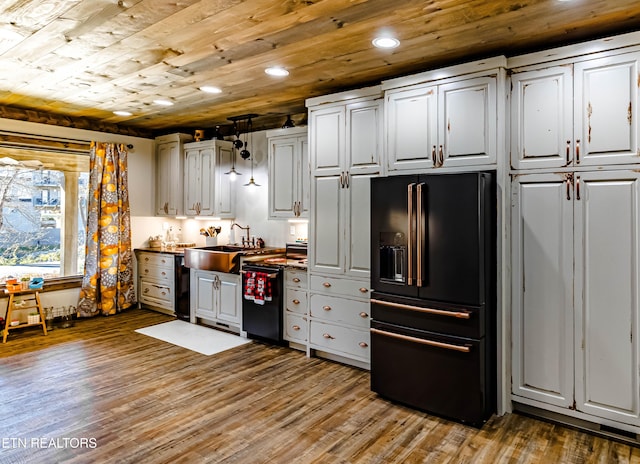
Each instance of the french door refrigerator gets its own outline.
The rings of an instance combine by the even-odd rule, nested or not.
[[[405,175],[371,179],[371,200],[371,389],[383,397],[434,414],[480,427],[496,409],[496,210],[495,175],[492,171],[445,174]]]

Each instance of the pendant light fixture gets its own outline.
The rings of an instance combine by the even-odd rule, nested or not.
[[[253,157],[248,149],[244,149],[241,155],[244,159],[249,158],[251,165],[251,174],[249,182],[243,186],[253,187],[257,187],[261,185],[255,182],[253,174]],[[252,121],[250,116],[247,123],[247,139],[246,148],[247,148],[252,144],[250,144],[252,136],[251,133]]]
[[[235,181],[235,180],[238,175],[242,175],[242,174],[236,171],[235,168],[236,149],[237,147],[236,142],[240,141],[239,136],[235,122],[234,123],[234,131],[236,134],[237,139],[234,143],[232,147],[232,155],[231,153],[232,165],[230,171],[226,172],[225,174],[230,176],[230,181]]]

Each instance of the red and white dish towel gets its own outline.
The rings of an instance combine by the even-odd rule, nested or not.
[[[268,273],[250,271],[252,272],[246,272],[245,276],[244,291],[244,297],[245,299],[254,301],[254,303],[263,305],[267,301],[272,301],[272,288]]]

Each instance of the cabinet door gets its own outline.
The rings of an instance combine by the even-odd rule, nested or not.
[[[640,222],[639,218],[640,192],[640,174],[635,171],[576,173],[576,188],[581,190],[575,197],[576,219],[575,262],[576,276],[575,280],[576,312],[575,324],[576,330],[576,409],[599,416],[640,426],[639,368],[638,315],[639,302],[638,297],[639,280],[638,271]]]
[[[575,163],[583,165],[599,165],[640,163],[640,154],[638,144],[638,133],[639,129],[638,114],[638,60],[640,53],[631,53],[577,63],[574,68],[575,82]]]
[[[345,111],[344,106],[337,106],[310,111],[310,135],[311,165],[312,174],[317,175],[331,175],[338,174],[343,170],[345,143]]]
[[[310,180],[311,178],[309,160],[309,151],[308,138],[306,137],[299,137],[298,142],[300,153],[298,167],[298,172],[299,208],[299,217],[309,218],[310,194]]]
[[[296,190],[297,174],[300,162],[298,154],[298,137],[291,137],[282,139],[273,140],[270,145],[269,150],[269,216],[275,218],[291,218],[295,216],[294,211],[295,202],[298,201],[297,188]]]
[[[200,150],[199,171],[199,192],[200,192],[198,209],[196,210],[197,215],[214,215],[215,207],[215,174],[214,170],[216,165],[216,155],[214,147]]]
[[[371,100],[347,105],[346,110],[346,133],[347,137],[346,146],[346,153],[347,157],[345,170],[352,174],[380,172],[380,168],[382,149],[382,99]]]
[[[424,86],[407,90],[391,91],[387,93],[385,106],[386,116],[387,147],[388,169],[393,170],[431,168],[434,164],[432,152],[437,143],[437,86]]]
[[[370,206],[370,180],[375,174],[348,175],[347,188],[343,189],[346,197],[344,203],[345,209],[345,238],[344,251],[346,256],[345,271],[349,276],[369,278],[370,274],[370,237],[371,233]]]
[[[312,190],[313,214],[310,221],[309,252],[309,265],[311,270],[317,272],[344,273],[344,248],[345,244],[344,229],[344,197],[341,176],[336,176],[314,177],[312,181]]]
[[[233,184],[229,175],[224,174],[230,171],[232,164],[232,159],[234,152],[231,145],[226,146],[218,145],[217,141],[216,150],[214,185],[215,192],[214,199],[215,199],[213,215],[222,218],[231,218],[235,217],[235,198]]]
[[[201,170],[200,164],[201,160],[199,150],[195,149],[186,149],[185,152],[184,199],[185,209],[185,213],[189,215],[197,215],[197,202],[199,201],[201,192],[200,186],[201,182],[200,178]]]
[[[241,318],[241,289],[240,276],[232,274],[218,273],[218,279],[219,305],[217,315],[217,319],[235,324],[240,324]]]
[[[487,76],[439,85],[438,106],[438,145],[437,150],[438,164],[449,167],[491,164],[496,162],[497,126],[497,77]]]
[[[156,171],[156,215],[163,216],[169,215],[173,216],[182,213],[182,195],[181,174],[182,170],[180,166],[182,153],[179,142],[172,142],[162,143],[157,146]]]
[[[568,165],[572,160],[573,100],[572,69],[566,66],[560,66],[547,69],[516,73],[511,76],[511,164],[514,169],[541,168],[555,168]]]
[[[216,279],[215,274],[208,272],[200,272],[195,270],[191,270],[190,289],[190,299],[192,311],[192,317],[191,322],[195,324],[195,318],[199,317],[211,320],[216,320],[216,309],[218,305],[218,294],[216,288]]]
[[[512,184],[512,321],[512,394],[564,407],[572,406],[573,401],[573,220],[572,201],[567,199],[567,188],[571,186],[562,174],[526,175],[517,177]]]

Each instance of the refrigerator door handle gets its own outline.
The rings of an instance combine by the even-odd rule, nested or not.
[[[471,347],[466,345],[458,345],[434,341],[432,340],[423,339],[409,336],[385,331],[371,327],[370,331],[375,334],[405,341],[451,350],[467,353],[471,352]]]
[[[413,285],[413,223],[413,189],[416,184],[414,183],[410,183],[407,188],[407,210],[408,229],[407,257],[407,285]]]
[[[462,319],[470,319],[472,314],[470,311],[452,311],[430,308],[408,305],[400,303],[390,302],[385,301],[371,298],[370,303],[379,305],[408,310],[443,316],[452,317]]]
[[[423,210],[423,189],[424,183],[419,183],[416,188],[417,203],[416,208],[416,250],[417,272],[416,283],[418,287],[423,287],[423,277],[422,273],[423,263],[423,242],[422,244],[423,228],[422,216]]]

